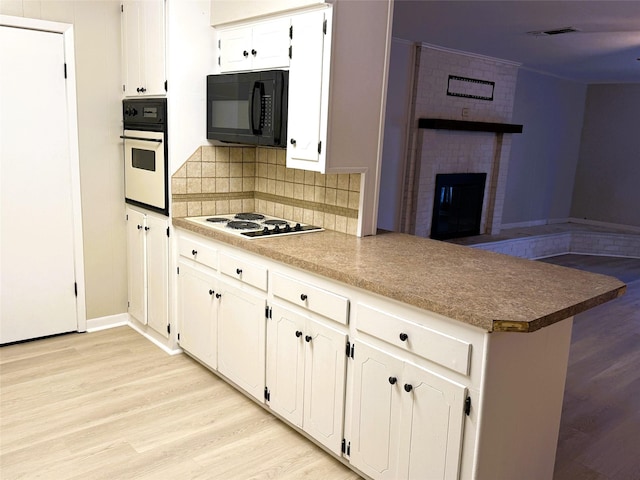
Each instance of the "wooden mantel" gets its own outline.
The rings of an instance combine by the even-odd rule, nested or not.
[[[481,122],[473,121],[450,120],[434,118],[419,118],[418,128],[423,129],[441,129],[448,130],[471,131],[475,131],[501,133],[522,133],[523,125],[502,123]]]

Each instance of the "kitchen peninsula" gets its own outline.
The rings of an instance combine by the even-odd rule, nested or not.
[[[552,478],[573,316],[624,294],[626,286],[613,278],[393,232],[362,238],[331,231],[249,240],[214,231],[184,218],[174,218],[181,263],[187,267],[199,268],[195,245],[208,246],[207,264],[213,280],[230,282],[236,271],[238,288],[256,290],[242,279],[243,268],[225,268],[230,258],[259,271],[264,278],[260,291],[266,308],[266,382],[262,376],[256,391],[264,387],[265,396],[256,400],[360,473],[376,479],[416,477],[469,479],[500,478],[541,479]],[[271,326],[295,317],[303,319],[291,330],[291,338],[300,337],[299,345],[320,350],[313,325],[318,324],[346,339],[346,363],[322,363],[337,377],[331,384],[334,397],[332,416],[332,428],[310,428],[312,421],[294,421],[276,406],[278,376],[269,374],[279,355],[273,352]],[[313,393],[307,393],[304,406],[313,406]],[[228,375],[208,365],[229,381]]]

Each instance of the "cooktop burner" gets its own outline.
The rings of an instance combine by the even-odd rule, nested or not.
[[[255,213],[237,213],[234,218],[238,219],[239,220],[244,220],[251,221],[262,220],[266,217],[264,215]]]
[[[254,230],[260,228],[260,225],[256,223],[248,221],[230,221],[225,225],[229,228],[237,230]]]
[[[320,231],[324,230],[322,228],[276,217],[255,213],[245,213],[234,214],[221,214],[214,216],[208,216],[188,217],[187,219],[194,222],[211,229],[248,239],[262,238],[274,236],[299,234]]]

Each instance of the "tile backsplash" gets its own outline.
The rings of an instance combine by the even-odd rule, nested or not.
[[[286,168],[286,151],[282,149],[253,147],[202,146],[196,150],[172,177],[171,183],[173,216],[178,217],[235,213],[240,212],[257,212],[315,225],[328,229],[356,235],[360,197],[361,174],[321,174],[298,169]]]

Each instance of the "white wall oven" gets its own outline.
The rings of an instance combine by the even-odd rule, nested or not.
[[[167,101],[163,98],[123,99],[123,134],[124,154],[125,202],[169,216],[168,179],[167,113]]]

